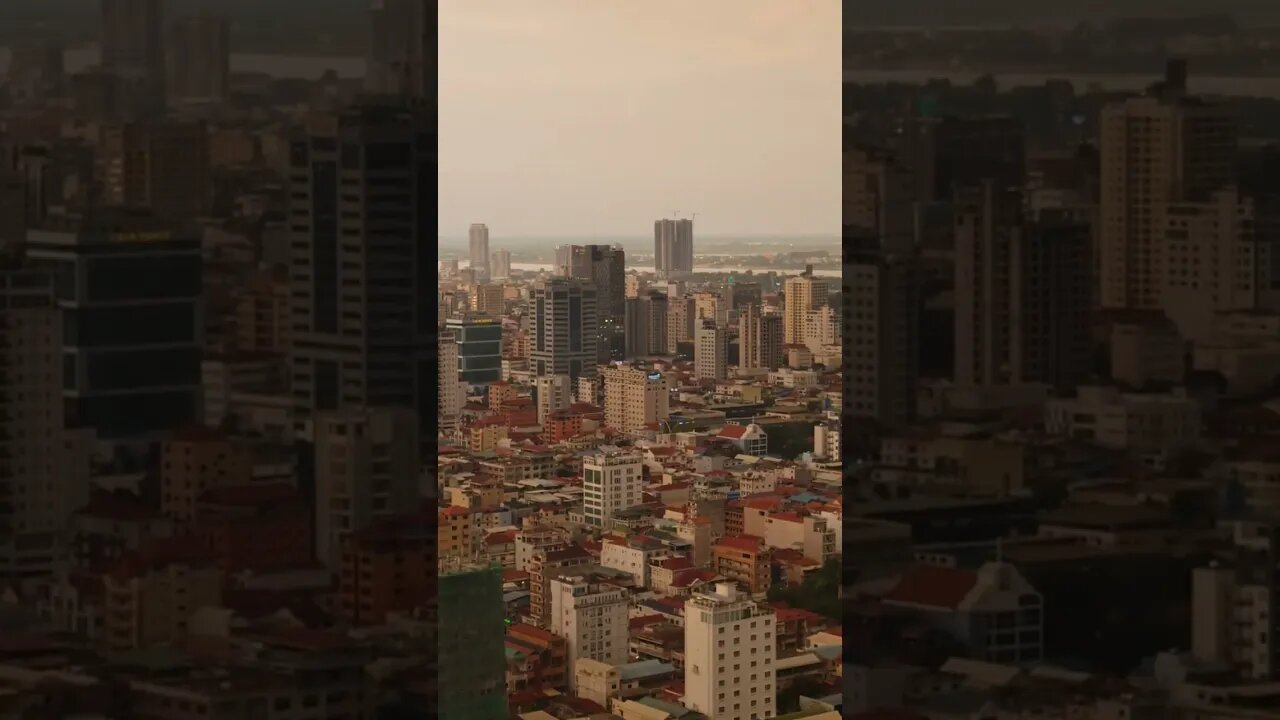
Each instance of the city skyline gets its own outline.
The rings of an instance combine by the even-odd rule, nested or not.
[[[698,213],[699,234],[758,234],[835,235],[839,234],[839,6],[833,1],[802,3],[712,1],[690,5],[661,1],[638,7],[557,0],[530,6],[503,0],[482,6],[447,2],[440,7],[440,236],[454,236],[472,223],[487,223],[498,236],[574,236],[643,234],[659,218]]]

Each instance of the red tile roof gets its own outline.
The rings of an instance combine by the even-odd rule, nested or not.
[[[717,544],[717,546],[725,547],[750,552],[759,552],[763,547],[764,543],[763,539],[757,536],[749,535],[739,535],[737,536],[727,536],[721,539]]]
[[[888,603],[955,610],[977,584],[978,576],[974,571],[925,565],[918,565],[905,571],[892,590],[883,599]]]

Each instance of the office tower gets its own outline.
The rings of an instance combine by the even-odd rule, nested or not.
[[[1036,219],[1027,224],[1011,251],[1011,372],[1015,381],[1044,383],[1064,391],[1087,381],[1093,368],[1091,328],[1092,292],[1092,229],[1089,223],[1071,211],[1043,210]]]
[[[434,3],[428,4],[426,0],[372,0],[370,8],[370,40],[366,61],[365,92],[378,95],[395,95],[433,101],[435,93],[435,24],[437,17]]]
[[[662,219],[655,222],[655,271],[661,275],[684,272],[691,272],[693,268],[693,223],[691,219]]]
[[[666,353],[671,354],[677,354],[680,343],[689,343],[693,341],[697,314],[696,304],[692,296],[676,295],[668,294],[668,315],[666,324],[667,330]]]
[[[729,281],[722,286],[722,294],[729,309],[740,310],[750,305],[760,306],[762,302],[762,289],[759,282],[747,282],[737,281],[734,276],[730,276]]]
[[[592,573],[579,571],[561,574],[549,581],[549,631],[566,640],[569,689],[576,688],[576,668],[578,661],[584,659],[595,660],[615,665],[626,664],[629,659],[628,644],[628,614],[629,604],[628,591]]]
[[[572,401],[572,387],[568,375],[547,375],[534,378],[534,392],[539,424],[545,423],[548,416],[556,411],[568,408]]]
[[[530,355],[530,364],[535,376],[550,374],[568,375],[572,383],[577,383],[580,378],[594,378],[597,374],[597,292],[594,285],[575,279],[556,278],[534,284],[530,299],[533,340]]]
[[[470,225],[469,232],[469,248],[470,268],[475,271],[477,281],[488,279],[490,275],[489,270],[489,232],[486,225],[478,223]]]
[[[626,357],[631,358],[665,354],[667,350],[667,340],[668,304],[666,295],[651,291],[643,296],[626,300],[625,330],[626,334]]]
[[[438,717],[462,720],[508,720],[505,646],[505,612],[502,575],[498,568],[441,569],[438,586]]]
[[[62,367],[63,318],[55,301],[54,274],[40,271],[0,271],[0,476],[4,500],[0,505],[0,577],[11,579],[52,572],[67,542],[68,522],[72,514],[88,501],[92,431],[65,431],[62,374],[50,370]]]
[[[807,314],[811,311],[830,304],[830,283],[826,279],[813,275],[811,268],[807,268],[802,275],[787,278],[784,284],[785,309],[784,320],[784,344],[804,344],[804,327]]]
[[[158,216],[181,221],[192,221],[208,214],[212,197],[209,161],[208,130],[202,122],[129,123],[105,127],[102,131],[102,173],[105,204],[149,209]]]
[[[844,177],[843,224],[873,232],[887,251],[908,251],[915,243],[915,195],[914,180],[911,170],[886,153],[869,148],[854,147],[845,150],[843,164]]]
[[[712,319],[700,321],[695,342],[695,376],[699,379],[723,380],[727,374],[727,330]]]
[[[122,88],[128,87],[131,93],[137,92],[135,106],[150,113],[163,112],[165,105],[165,87],[162,0],[102,0],[101,29],[101,62],[103,70]]]
[[[1102,307],[1153,309],[1160,308],[1163,273],[1169,259],[1166,232],[1171,221],[1169,204],[1206,201],[1210,193],[1231,182],[1237,141],[1235,119],[1224,105],[1186,99],[1177,73],[1170,73],[1170,82],[1162,93],[1118,101],[1103,108],[1100,119],[1101,177],[1100,278]]]
[[[172,99],[217,102],[227,97],[230,87],[230,25],[226,18],[205,12],[179,19],[171,27],[168,38],[166,64],[168,75],[168,95]]]
[[[745,307],[739,318],[739,365],[744,368],[772,370],[778,368],[782,363],[783,334],[781,317],[773,314],[761,314],[759,306],[753,304]]]
[[[638,454],[614,449],[583,457],[583,480],[584,516],[586,525],[611,530],[613,517],[618,513],[641,504],[644,481],[642,475],[642,459]]]
[[[957,195],[955,211],[955,357],[954,380],[960,386],[1005,384],[1013,381],[1011,361],[1012,323],[1012,274],[1011,259],[1012,247],[1020,241],[1022,231],[1021,196],[1016,190],[1000,190],[990,180],[978,188],[968,188]]]
[[[874,237],[858,237],[848,228],[842,278],[845,305],[843,315],[843,401],[845,414],[853,417],[872,418],[884,426],[894,428],[903,426],[915,417],[918,374],[919,334],[920,273],[915,255],[886,253]]]
[[[28,232],[27,251],[32,264],[67,280],[59,284],[58,302],[63,311],[64,338],[62,363],[68,425],[95,429],[99,438],[111,441],[152,437],[195,422],[200,415],[202,333],[197,309],[203,288],[200,238],[144,213],[119,209],[104,209],[83,217],[50,218],[42,228]]]
[[[597,292],[597,312],[599,336],[597,343],[598,361],[603,362],[621,359],[625,354],[625,253],[622,248],[605,245],[570,245],[556,247],[557,265],[565,277],[576,278],[593,284]]]
[[[667,379],[662,373],[631,366],[607,366],[600,372],[604,382],[604,397],[605,425],[622,432],[638,431],[651,424],[664,421],[669,417],[670,387]]]
[[[733,582],[720,582],[713,592],[700,592],[686,601],[684,610],[685,644],[684,702],[687,707],[717,720],[755,720],[775,717],[776,710],[775,662],[777,658],[776,615],[772,609],[745,596]]]
[[[292,388],[301,428],[315,411],[367,406],[416,407],[426,428],[438,403],[430,395],[437,385],[436,346],[437,319],[428,284],[434,281],[435,218],[427,212],[435,177],[433,119],[402,107],[369,105],[311,119],[304,135],[293,140],[289,153],[293,179],[290,190],[292,350]]]
[[[415,511],[420,503],[418,488],[418,418],[414,409],[384,407],[321,412],[316,416],[314,433],[315,481],[315,556],[330,569],[337,569],[342,538],[347,534],[360,531],[373,523]]]
[[[493,252],[491,260],[492,261],[491,270],[493,279],[509,279],[511,276],[511,251],[504,249],[499,249]]]
[[[459,371],[461,366],[459,348],[452,330],[446,330],[439,335],[439,360],[438,365],[439,381],[439,425],[442,432],[451,432],[457,429],[465,397]]]
[[[502,339],[502,329],[500,321],[492,318],[479,317],[472,315],[463,315],[450,318],[446,321],[446,329],[452,333],[458,349],[458,375],[460,380],[469,385],[486,385],[501,379]]]

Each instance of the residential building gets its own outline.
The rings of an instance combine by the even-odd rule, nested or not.
[[[549,581],[549,604],[548,629],[557,636],[565,638],[568,650],[567,663],[569,668],[575,668],[579,659],[590,659],[619,665],[628,659],[628,620],[629,594],[626,589],[609,583],[603,577],[590,573],[562,573]],[[570,676],[570,689],[576,682],[576,673]]]
[[[636,432],[654,423],[661,422],[669,417],[670,390],[666,376],[661,372],[626,366],[608,366],[601,371],[604,382],[604,394],[605,424],[622,432]]]
[[[615,450],[585,457],[583,461],[583,512],[586,525],[607,529],[611,527],[614,516],[620,512],[641,504],[643,487],[642,460],[638,454]]]
[[[720,720],[754,720],[776,717],[778,689],[776,685],[776,616],[773,610],[744,596],[733,583],[718,583],[713,591],[696,595],[685,602],[684,642],[685,671],[684,676],[684,704],[691,709]]]

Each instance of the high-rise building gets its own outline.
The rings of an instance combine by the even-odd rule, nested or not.
[[[233,290],[233,300],[236,304],[235,323],[235,348],[240,351],[257,354],[286,355],[289,349],[289,286],[287,273],[273,268],[259,271],[249,278],[247,284]]]
[[[727,330],[713,320],[704,320],[699,323],[695,344],[695,376],[700,379],[722,380],[727,376]]]
[[[608,366],[603,369],[605,425],[623,432],[638,431],[651,424],[665,421],[669,416],[669,382],[662,373],[642,368],[623,366]]]
[[[469,248],[470,268],[476,272],[476,281],[488,279],[490,275],[489,260],[489,231],[486,225],[479,223],[471,225],[469,229]]]
[[[568,651],[569,685],[572,690],[576,685],[576,674],[573,670],[579,660],[595,660],[615,665],[627,663],[629,638],[628,621],[629,599],[627,590],[590,573],[563,573],[549,581],[549,628],[552,633],[565,639]]]
[[[661,275],[684,272],[692,272],[694,263],[693,224],[692,219],[662,219],[655,222],[655,271]]]
[[[583,512],[586,524],[598,528],[611,529],[613,519],[616,514],[641,504],[644,481],[642,474],[642,460],[639,454],[613,449],[583,458]]]
[[[505,301],[505,287],[500,284],[478,283],[472,287],[472,291],[470,296],[471,308],[478,316],[501,318],[503,314]]]
[[[987,386],[1012,382],[1012,277],[1011,255],[1013,246],[1020,241],[1022,230],[1022,200],[1017,190],[999,188],[990,180],[979,187],[967,188],[957,195],[955,206],[955,317],[955,382],[962,386]]]
[[[511,251],[504,249],[499,249],[492,252],[491,267],[492,279],[509,279],[511,276]]]
[[[465,400],[462,382],[459,377],[460,364],[459,347],[452,330],[446,330],[439,335],[439,360],[438,364],[439,382],[438,394],[439,400],[439,427],[442,432],[451,432],[457,429],[463,404]]]
[[[806,318],[809,312],[830,304],[830,284],[827,279],[814,275],[810,267],[802,275],[787,278],[784,284],[785,309],[784,320],[784,344],[804,344],[804,328]]]
[[[227,18],[204,12],[180,19],[171,26],[167,48],[166,67],[168,74],[168,94],[173,100],[220,101],[228,95],[230,87],[230,25]]]
[[[437,14],[427,0],[372,0],[370,11],[370,40],[366,61],[365,91],[373,94],[402,96],[434,101]]]
[[[64,409],[61,374],[50,370],[62,366],[63,320],[55,300],[54,275],[45,271],[0,271],[0,409],[0,489],[5,495],[0,507],[0,577],[13,579],[52,572],[67,544],[70,515],[88,502],[92,431],[69,431],[64,428]]]
[[[717,720],[754,720],[776,717],[776,663],[777,658],[776,615],[772,609],[747,597],[731,582],[717,583],[715,591],[696,594],[685,602],[684,616],[685,638],[685,674],[684,701],[687,707]]]
[[[773,370],[779,368],[783,361],[783,318],[775,314],[762,314],[759,306],[753,304],[745,307],[739,318],[739,365],[744,368]]]
[[[435,175],[433,119],[406,107],[368,105],[312,119],[304,135],[291,141],[291,234],[292,388],[301,428],[315,411],[367,406],[404,406],[417,408],[425,428],[437,407],[436,337],[438,321],[433,303],[435,217],[428,212]]]
[[[843,400],[845,415],[872,418],[887,427],[901,427],[915,416],[918,378],[920,275],[915,256],[885,253],[873,237],[864,241],[848,238],[842,277],[845,307],[843,314]]]
[[[68,425],[94,428],[99,438],[115,441],[154,438],[190,424],[200,418],[202,328],[198,308],[203,287],[200,238],[143,212],[104,208],[88,216],[53,218],[27,235],[27,254],[33,265],[54,272],[64,328],[62,371]]]
[[[568,408],[572,401],[572,386],[568,375],[547,375],[534,378],[534,392],[539,424],[544,423],[549,415],[559,410]]]
[[[505,646],[505,612],[501,571],[497,568],[441,569],[438,586],[438,717],[462,720],[508,720]]]
[[[914,180],[911,170],[886,153],[867,148],[854,147],[845,150],[843,163],[844,179],[843,224],[876,234],[885,250],[908,250],[915,242],[915,195]]]
[[[593,378],[597,376],[597,345],[598,335],[597,304],[598,294],[594,285],[577,279],[555,278],[535,284],[530,299],[533,338],[530,354],[530,365],[535,376],[551,374],[568,375],[574,384],[581,378]]]
[[[163,35],[163,4],[161,0],[101,0],[101,61],[103,69],[118,83],[117,87],[129,87],[138,93],[136,100],[138,108],[151,112],[162,112],[165,106],[165,83]]]
[[[1171,250],[1165,233],[1170,227],[1169,204],[1207,201],[1209,194],[1232,181],[1237,143],[1236,120],[1226,105],[1186,99],[1182,75],[1171,71],[1164,88],[1155,94],[1118,101],[1102,109],[1100,120],[1101,173],[1100,284],[1102,307],[1160,309],[1163,274]]]
[[[502,367],[502,325],[495,318],[460,315],[446,320],[446,330],[452,332],[458,351],[458,376],[461,381],[470,385],[486,385],[501,379]]]
[[[667,296],[654,290],[639,297],[626,299],[625,304],[626,357],[631,358],[642,357],[667,353],[667,337],[668,307]]]
[[[841,312],[830,304],[810,311],[806,314],[802,333],[803,339],[803,344],[816,353],[822,348],[839,346],[841,342]]]
[[[1011,251],[1011,375],[1015,381],[1043,383],[1065,390],[1084,383],[1090,376],[1094,364],[1091,320],[1093,277],[1093,236],[1091,224],[1070,211],[1045,209],[1026,226]]]
[[[597,292],[597,312],[599,336],[597,343],[597,354],[600,362],[622,359],[625,354],[625,251],[620,247],[599,244],[591,245],[569,245],[556,247],[557,266],[565,277],[581,279],[594,285]]]
[[[693,342],[697,315],[696,304],[692,296],[668,293],[667,309],[668,313],[666,324],[667,331],[666,350],[667,354],[676,354],[679,350],[679,345],[683,343],[689,343]]]
[[[187,222],[206,216],[211,208],[212,192],[210,173],[208,128],[201,122],[158,121],[149,123],[129,123],[105,127],[102,131],[102,158],[103,200],[109,205],[148,209],[160,217]]]
[[[316,557],[331,569],[338,567],[342,539],[346,534],[364,529],[376,521],[385,520],[416,511],[420,504],[418,485],[418,416],[412,408],[373,408],[323,412],[316,416],[314,438],[315,460],[315,517]]]

